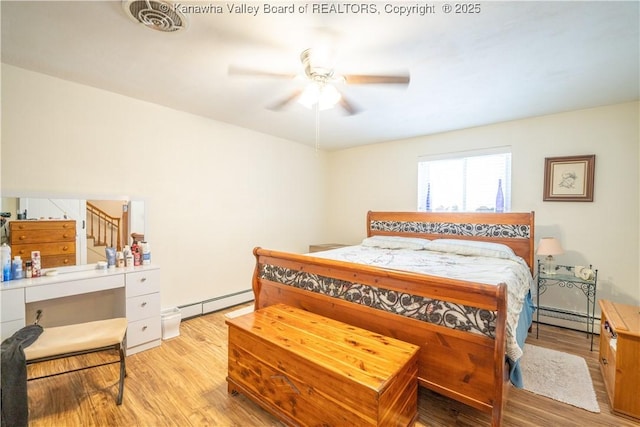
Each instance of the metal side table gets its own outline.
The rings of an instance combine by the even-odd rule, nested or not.
[[[594,327],[596,298],[597,270],[593,270],[591,264],[588,268],[594,271],[593,279],[583,279],[574,275],[574,266],[556,265],[555,274],[549,274],[541,269],[542,262],[538,259],[537,291],[536,298],[537,311],[536,309],[536,338],[538,338],[539,332],[540,300],[540,295],[544,293],[549,286],[556,286],[569,289],[574,288],[580,289],[586,297],[587,321],[586,336],[591,338],[591,352],[593,349]],[[565,314],[576,314],[565,310],[546,307],[547,311]]]

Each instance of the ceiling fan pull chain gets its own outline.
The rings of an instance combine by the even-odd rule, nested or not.
[[[319,147],[320,125],[319,121],[320,119],[320,111],[319,102],[316,102],[315,107],[315,120],[316,124],[315,129],[315,146],[316,156],[320,148]]]

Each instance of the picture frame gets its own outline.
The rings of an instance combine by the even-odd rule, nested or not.
[[[593,202],[594,186],[595,155],[583,155],[579,156],[551,157],[545,158],[544,187],[543,201],[568,201],[589,202]]]

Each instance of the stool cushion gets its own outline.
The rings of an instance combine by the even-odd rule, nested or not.
[[[127,329],[127,318],[114,318],[109,319],[49,328],[45,328],[39,338],[32,344],[24,349],[26,361],[70,353],[85,351],[122,343]]]

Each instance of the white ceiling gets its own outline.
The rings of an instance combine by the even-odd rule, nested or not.
[[[264,13],[263,5],[293,4],[279,2],[243,2],[261,8],[257,16],[228,12],[228,2],[207,1],[178,3],[223,6],[223,13],[187,13],[189,29],[167,34],[147,28],[126,16],[120,1],[2,1],[2,62],[314,146],[316,142],[316,113],[294,102],[278,112],[265,108],[290,94],[301,82],[267,77],[228,76],[228,66],[250,67],[271,72],[296,73],[303,71],[298,55],[306,48],[330,47],[337,74],[391,74],[409,71],[412,82],[406,87],[371,85],[345,86],[342,93],[362,112],[348,116],[340,109],[319,112],[319,139],[321,148],[330,150],[423,135],[534,116],[635,100],[639,98],[640,13],[638,1],[480,2],[481,12],[473,14],[444,13],[442,2],[373,3],[379,13]],[[384,4],[405,5],[429,4],[435,6],[435,14],[403,16],[385,12]]]

